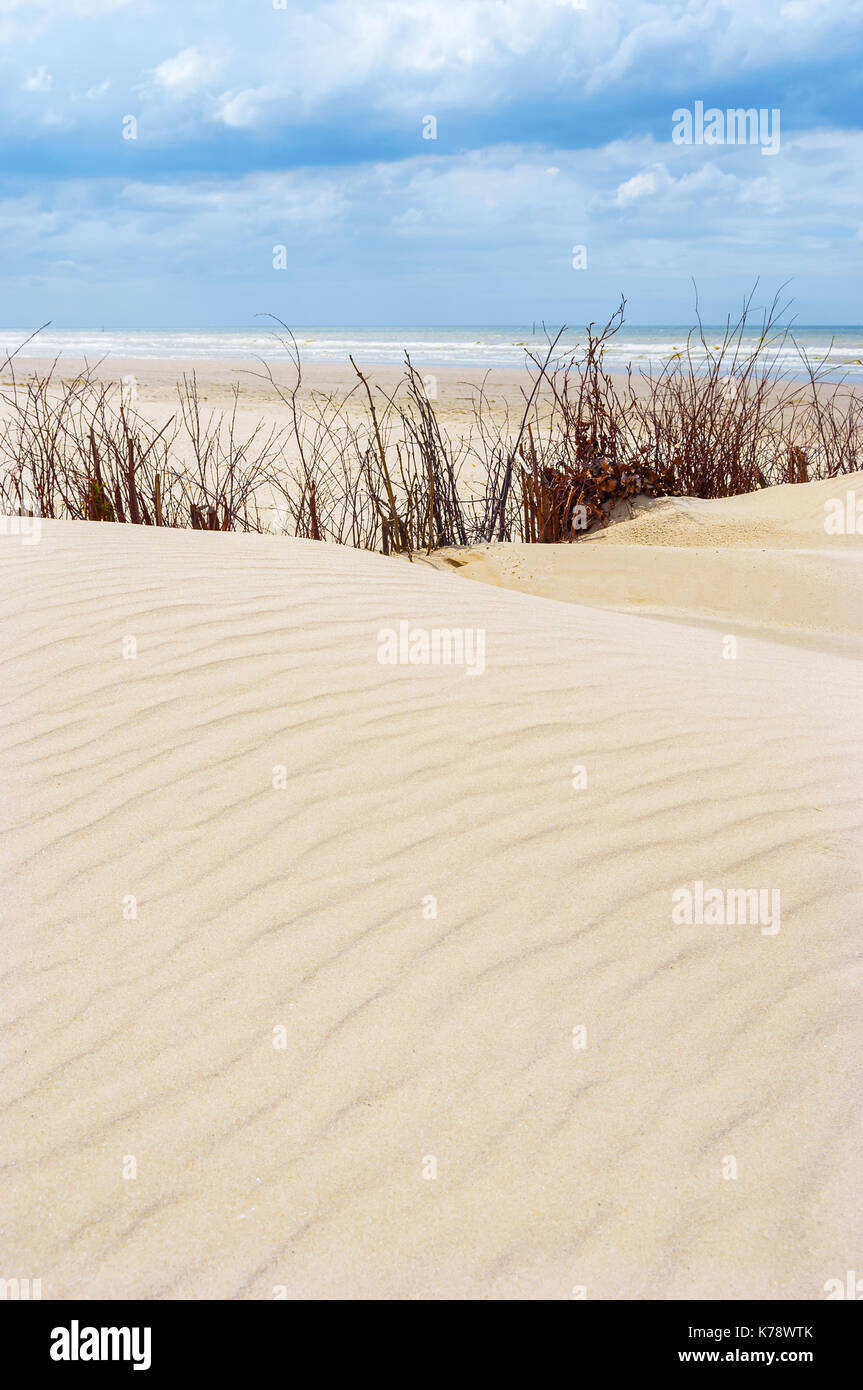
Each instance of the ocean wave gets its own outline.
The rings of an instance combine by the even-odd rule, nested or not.
[[[522,365],[527,352],[544,353],[548,339],[541,329],[530,326],[493,328],[469,328],[297,329],[294,336],[305,362],[344,364],[350,354],[366,365],[400,365],[407,351],[418,365],[489,367]],[[272,361],[285,358],[285,348],[270,330],[172,331],[138,330],[45,330],[20,350],[21,360],[59,356],[111,359],[250,361],[259,358]],[[649,327],[625,329],[625,336],[611,340],[605,347],[606,365],[616,369],[646,370],[657,367],[673,354],[687,352],[687,329]],[[852,378],[863,378],[863,329],[840,328],[796,329],[797,341],[815,363],[826,363]],[[720,344],[722,330],[706,329],[706,348],[698,341],[690,342],[688,351],[696,363],[702,363]],[[769,350],[781,367],[788,370],[799,369],[799,357],[792,344]],[[579,351],[585,341],[584,332],[567,332],[556,349],[561,358]],[[0,346],[4,356],[26,340],[28,330],[1,329]],[[746,337],[745,346],[755,345],[757,334]]]

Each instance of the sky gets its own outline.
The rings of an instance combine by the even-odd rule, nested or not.
[[[258,313],[274,313],[292,325],[580,324],[607,317],[624,293],[630,323],[685,324],[691,322],[696,291],[705,321],[722,322],[757,279],[760,304],[785,282],[800,324],[863,324],[863,0],[321,0],[0,0],[0,323],[7,327],[220,328],[250,326]],[[733,107],[763,112],[763,137],[734,142],[725,113]],[[696,102],[723,118],[696,144]],[[692,113],[692,143],[686,143],[682,112]]]

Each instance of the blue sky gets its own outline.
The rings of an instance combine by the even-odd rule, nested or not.
[[[4,326],[222,327],[250,325],[258,312],[273,312],[295,325],[583,323],[606,314],[625,292],[631,323],[689,323],[695,278],[707,319],[722,319],[758,276],[765,296],[787,279],[802,323],[863,323],[863,0],[408,0],[206,0],[0,0],[0,321]],[[779,109],[781,140],[775,156],[754,145],[673,143],[672,112],[699,102],[708,108]],[[573,246],[586,247],[586,269],[573,268]],[[287,267],[273,268],[273,247],[285,246]]]

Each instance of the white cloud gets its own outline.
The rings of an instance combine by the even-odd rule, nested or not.
[[[40,66],[34,73],[26,77],[22,85],[24,90],[32,92],[47,92],[51,89],[53,80],[51,75],[44,66]]]
[[[390,220],[390,225],[394,230],[409,232],[415,229],[423,221],[422,214],[415,208],[411,207],[402,213],[393,215]]]
[[[205,236],[204,220],[213,214],[221,225],[247,229],[285,223],[323,227],[337,219],[348,204],[336,180],[327,173],[310,170],[294,170],[279,173],[256,173],[232,180],[206,180],[184,184],[135,182],[123,186],[119,200],[122,205],[135,208],[143,218],[165,212],[186,217],[198,227],[200,236]]]
[[[621,207],[639,198],[656,193],[656,171],[638,173],[617,188],[616,201]]]
[[[271,95],[269,88],[264,87],[255,89],[248,89],[233,93],[229,92],[223,93],[216,101],[216,118],[229,127],[253,127],[259,122]]]
[[[223,60],[204,53],[194,47],[190,47],[157,65],[151,72],[151,78],[156,87],[170,98],[183,99],[196,95],[212,83],[224,66]]]
[[[673,207],[678,213],[682,205],[697,205],[705,207],[719,198],[724,198],[731,207],[739,201],[764,201],[763,186],[769,182],[764,177],[750,176],[742,178],[736,173],[721,169],[712,159],[705,162],[702,152],[697,152],[694,159],[690,158],[687,162],[696,164],[695,168],[686,168],[677,178],[670,172],[665,162],[656,162],[632,176],[618,186],[613,201],[621,209],[629,207],[643,199],[651,199],[665,212]],[[605,200],[600,199],[596,206],[605,206]],[[760,190],[753,194],[752,189]]]
[[[531,129],[544,106],[550,122],[563,101],[583,110],[587,100],[610,94],[609,106],[592,100],[591,123],[601,139],[603,123],[629,109],[636,125],[640,102],[672,88],[722,102],[724,85],[747,83],[746,104],[762,105],[765,85],[783,81],[790,63],[838,63],[863,11],[863,0],[714,0],[554,0],[353,0],[289,0],[283,11],[262,0],[251,6],[207,5],[206,37],[190,45],[184,9],[173,0],[147,0],[145,24],[130,0],[0,0],[0,44],[7,49],[19,43],[22,71],[73,64],[81,90],[97,90],[108,70],[115,91],[140,89],[148,99],[148,137],[166,146],[203,132],[215,120],[234,128],[295,127],[303,120],[340,118],[375,131],[405,132],[428,112],[439,117],[441,138],[463,143],[464,117],[477,110],[491,116],[498,105],[508,111],[508,131],[517,133],[517,109],[531,110]],[[71,115],[76,121],[95,120],[79,100]],[[30,118],[9,103],[6,123]],[[830,108],[830,83],[821,87],[818,97]],[[788,138],[794,122],[783,113],[783,135]]]

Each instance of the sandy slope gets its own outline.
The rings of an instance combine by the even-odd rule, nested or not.
[[[687,498],[643,499],[631,505],[632,517],[583,538],[578,544],[550,545],[499,544],[436,553],[422,562],[438,569],[456,568],[461,576],[507,588],[581,604],[731,626],[737,630],[769,632],[774,637],[863,653],[863,534],[835,534],[825,529],[826,505],[837,503],[846,522],[848,517],[847,495],[860,510],[860,526],[863,533],[863,473],[807,484],[782,486],[715,502]]]
[[[737,659],[725,659],[721,631],[518,594],[405,563],[306,542],[45,522],[40,545],[0,536],[4,653],[2,1068],[0,1072],[0,1275],[42,1278],[45,1296],[404,1296],[587,1297],[822,1296],[824,1281],[860,1267],[861,831],[860,661],[823,643],[807,647],[740,634]],[[781,889],[782,929],[672,925],[671,891],[698,878],[719,886]],[[377,630],[400,623],[485,629],[487,670],[378,664]],[[587,788],[573,789],[573,765],[587,768]],[[137,898],[137,920],[123,920],[126,895]]]

